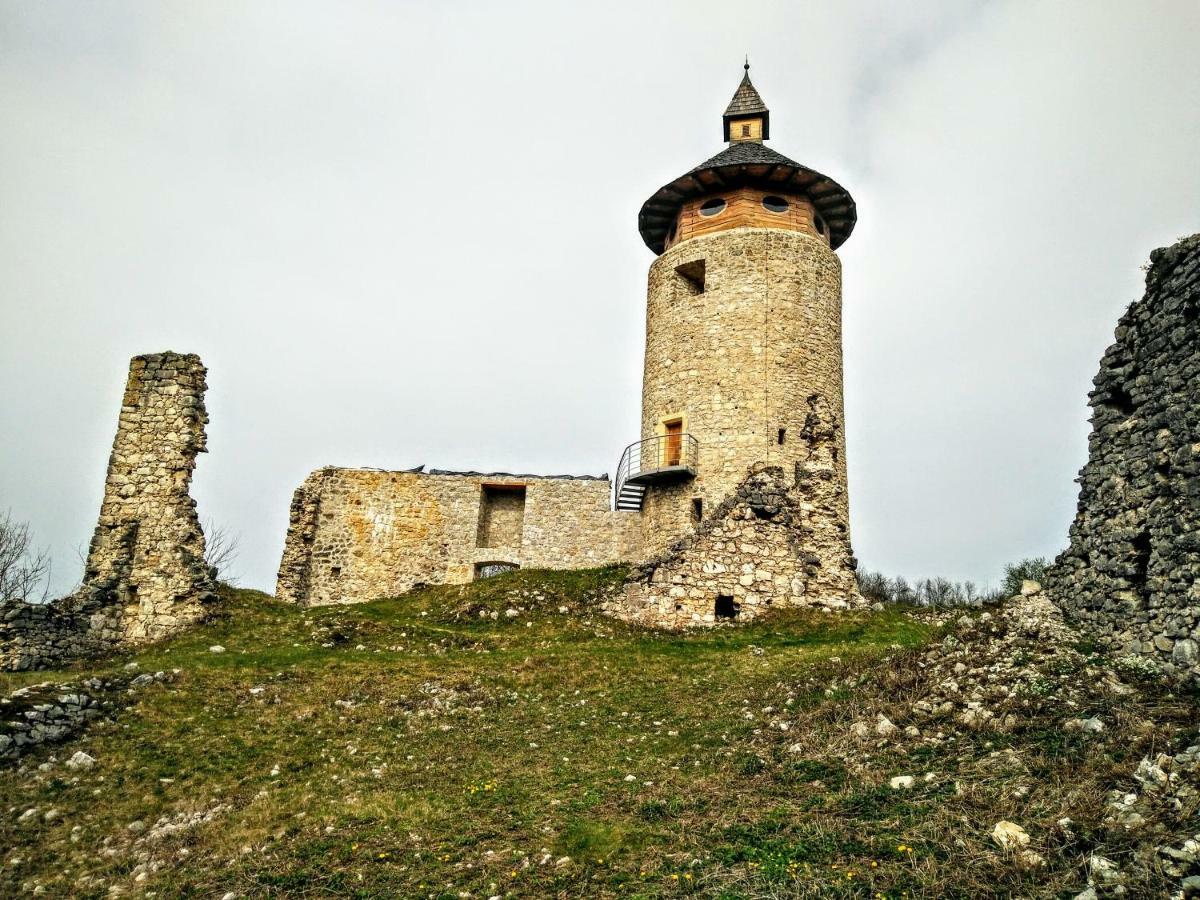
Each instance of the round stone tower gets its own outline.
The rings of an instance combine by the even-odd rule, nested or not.
[[[617,506],[643,509],[645,556],[654,555],[694,529],[746,479],[751,469],[777,465],[794,484],[804,479],[814,482],[816,519],[807,526],[817,540],[849,546],[841,338],[841,264],[834,250],[848,238],[857,218],[851,196],[833,180],[764,146],[769,136],[769,112],[749,78],[749,65],[722,119],[727,149],[655,192],[640,209],[639,228],[644,241],[658,256],[649,271],[641,440],[630,447],[617,473]]]

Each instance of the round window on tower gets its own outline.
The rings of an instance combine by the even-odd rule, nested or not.
[[[764,208],[773,213],[783,213],[787,211],[789,207],[787,200],[782,197],[774,195],[770,195],[763,198],[762,204]]]
[[[726,201],[721,198],[712,198],[701,205],[699,212],[702,216],[709,217],[714,216],[722,212],[726,207]]]
[[[815,227],[819,234],[825,235],[826,231],[826,226],[822,217],[818,214],[814,214],[813,221]]]

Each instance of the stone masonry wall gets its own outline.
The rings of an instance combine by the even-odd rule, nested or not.
[[[812,483],[828,484],[815,465],[797,484],[790,484],[781,466],[766,466],[753,469],[731,495],[716,508],[693,533],[632,572],[623,595],[607,603],[606,611],[619,618],[645,625],[675,629],[713,624],[724,615],[741,620],[751,619],[772,608],[811,606],[834,609],[863,604],[854,582],[853,561],[845,553],[837,571],[827,571],[820,553],[825,537],[813,534],[811,523],[825,518],[821,490],[812,488]],[[717,600],[725,597],[725,610]]]
[[[204,451],[207,417],[203,401],[206,371],[198,356],[168,352],[132,358],[110,462],[98,524],[90,546],[81,588],[75,594],[47,605],[10,602],[0,605],[0,667],[22,669],[39,667],[73,657],[164,638],[204,618],[216,598],[214,574],[204,561],[204,538],[189,489],[197,454]]]
[[[1106,350],[1088,402],[1093,411],[1088,461],[1080,473],[1078,511],[1070,532],[1070,546],[1056,559],[1047,576],[1047,592],[1071,616],[1098,635],[1111,651],[1139,655],[1167,670],[1200,676],[1200,234],[1151,254],[1144,298],[1132,305],[1120,319],[1113,344]]]
[[[692,499],[700,498],[705,508],[713,508],[731,495],[753,465],[776,465],[789,472],[808,459],[809,447],[802,437],[811,410],[809,398],[818,397],[835,430],[825,466],[838,487],[826,509],[848,536],[849,519],[843,415],[841,298],[841,263],[825,242],[813,235],[780,229],[742,227],[681,241],[656,259],[650,268],[647,305],[647,333],[642,406],[642,438],[656,436],[665,417],[683,416],[685,429],[700,443],[697,476],[691,483],[651,489],[645,501],[645,538],[647,553],[658,553],[691,529]],[[703,261],[705,286],[701,292],[676,270]]]
[[[329,467],[313,472],[295,492],[276,592],[278,599],[308,605],[358,602],[401,594],[419,584],[471,582],[480,563],[508,563],[530,568],[582,568],[635,559],[641,533],[638,513],[611,511],[609,479],[383,471]],[[492,494],[498,501],[489,510],[484,494]],[[518,502],[520,486],[524,487],[523,510]],[[497,536],[507,546],[480,546],[497,543]],[[486,491],[489,486],[510,490]]]

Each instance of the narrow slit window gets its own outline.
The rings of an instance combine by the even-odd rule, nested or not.
[[[779,428],[777,434],[777,442],[780,446],[784,445],[786,437],[786,428]]]
[[[692,521],[695,523],[699,523],[703,517],[703,499],[698,497],[692,499]]]

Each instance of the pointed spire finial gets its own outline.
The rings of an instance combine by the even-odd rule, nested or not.
[[[744,74],[738,87],[723,116],[723,134],[726,141],[731,141],[730,124],[735,118],[739,122],[737,139],[761,141],[769,138],[769,112],[750,79],[749,72],[750,66],[747,53],[744,58]],[[758,119],[760,126],[756,127],[746,120]]]

